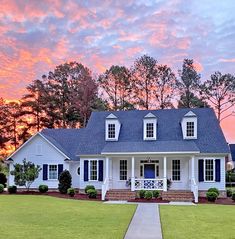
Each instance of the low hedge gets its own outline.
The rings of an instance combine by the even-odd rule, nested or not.
[[[146,191],[145,194],[144,198],[148,200],[152,199],[153,195],[154,194],[150,191]]]
[[[139,197],[143,199],[145,196],[145,192],[147,191],[143,190],[140,190],[139,193]]]
[[[14,184],[13,186],[9,186],[8,188],[8,192],[9,194],[13,194],[17,192],[17,188]]]
[[[88,189],[90,190],[87,190],[88,197],[91,198],[96,198],[97,196],[97,190],[93,189]]]
[[[95,187],[92,185],[87,185],[85,188],[85,193],[89,192],[87,191],[91,189],[95,190]]]
[[[209,190],[206,194],[207,200],[211,202],[215,202],[215,200],[216,200],[218,196],[216,192],[211,191],[210,193]]]
[[[226,181],[227,183],[231,182],[235,182],[235,173],[233,172],[226,172]]]
[[[75,193],[75,189],[74,188],[70,188],[67,190],[67,194],[71,196],[69,197],[74,197]]]
[[[4,185],[2,184],[0,184],[0,193],[3,193],[4,191]]]
[[[226,191],[227,197],[231,197],[233,193],[232,189],[227,189]]]
[[[161,193],[157,190],[154,190],[152,193],[154,198],[158,198],[160,194]]]
[[[48,191],[48,186],[46,185],[40,185],[38,189],[40,191],[38,192],[45,193]]]
[[[235,192],[233,192],[232,195],[232,199],[235,203]]]
[[[210,188],[209,187],[208,192],[215,192],[217,195],[218,198],[219,194],[219,190],[216,188]]]

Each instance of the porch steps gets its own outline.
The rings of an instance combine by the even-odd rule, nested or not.
[[[106,195],[105,199],[107,200],[120,201],[125,201],[135,199],[136,193],[137,192],[133,192],[127,189],[111,189],[113,190],[109,190],[106,194]]]
[[[162,192],[162,194],[161,195],[163,200],[172,201],[177,201],[188,202],[192,202],[194,200],[193,193],[189,191],[175,190],[170,190],[166,192]]]

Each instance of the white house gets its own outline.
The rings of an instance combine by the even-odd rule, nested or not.
[[[86,185],[92,185],[101,190],[103,199],[115,191],[119,193],[134,192],[141,189],[150,190],[160,190],[164,193],[176,193],[188,192],[194,196],[196,202],[199,193],[203,194],[210,186],[220,189],[221,195],[225,195],[225,158],[229,152],[228,146],[213,110],[208,108],[200,109],[178,109],[141,111],[93,112],[86,127],[82,129],[46,129],[31,138],[8,158],[10,170],[14,169],[12,164],[21,162],[25,158],[41,166],[42,170],[38,178],[31,187],[37,188],[41,184],[46,184],[52,189],[56,189],[58,185],[58,177],[61,171],[68,169],[72,176],[72,186],[83,190]],[[9,185],[14,184],[14,177],[9,175]],[[170,188],[167,187],[167,179],[172,182]]]

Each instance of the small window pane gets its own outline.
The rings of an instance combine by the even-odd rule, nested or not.
[[[58,165],[49,165],[49,179],[58,179],[57,166]]]
[[[186,133],[187,137],[194,137],[194,122],[187,122],[187,124]]]
[[[90,162],[90,180],[97,180],[97,160],[93,160],[91,161]]]
[[[120,160],[120,180],[127,180],[127,160]]]
[[[181,178],[180,171],[180,160],[172,160],[172,180],[175,181],[180,181],[180,176]]]
[[[140,165],[140,177],[143,177],[143,165]]]
[[[146,137],[149,138],[153,138],[154,136],[154,124],[152,123],[146,123]]]
[[[213,181],[214,179],[214,163],[213,159],[206,159],[205,162],[205,181]]]
[[[159,165],[156,165],[156,177],[159,177]]]
[[[115,124],[108,124],[108,138],[111,138],[109,139],[115,138]]]

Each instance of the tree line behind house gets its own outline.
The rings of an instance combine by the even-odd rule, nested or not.
[[[227,112],[235,106],[235,77],[230,74],[224,74],[217,72],[211,75],[211,78],[203,82],[195,67],[192,59],[184,59],[181,71],[180,69],[176,75],[169,66],[158,63],[156,59],[147,55],[143,55],[135,60],[131,67],[113,65],[103,73],[96,77],[94,77],[90,69],[80,63],[76,62],[65,63],[58,66],[40,79],[33,80],[26,88],[26,93],[19,101],[11,102],[7,102],[1,98],[0,101],[0,148],[2,149],[1,156],[2,159],[13,150],[17,148],[33,134],[45,128],[77,128],[85,126],[92,111],[111,110],[152,109],[180,108],[213,107],[215,110],[219,121],[228,116]]]

